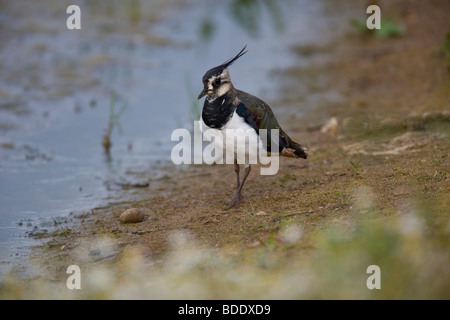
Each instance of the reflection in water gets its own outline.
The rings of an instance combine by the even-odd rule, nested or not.
[[[211,19],[207,17],[206,17],[201,21],[199,31],[200,37],[202,40],[207,42],[207,41],[211,40],[214,35],[215,31],[216,33],[216,29],[215,25]]]
[[[120,123],[120,117],[123,112],[126,108],[126,103],[119,109],[121,110],[116,111],[116,101],[115,94],[113,91],[111,94],[111,99],[109,113],[108,125],[105,131],[106,131],[102,138],[102,144],[106,158],[108,164],[112,161],[111,154],[110,150],[112,145],[112,140],[111,136],[115,128],[121,135],[122,131],[122,127]]]
[[[271,1],[273,0],[233,0],[228,3],[228,9],[227,11],[235,24],[239,25],[249,36],[254,37],[260,36],[261,25],[267,24],[265,17],[266,12],[268,14],[271,24],[276,32],[281,32],[285,30],[284,18],[283,16],[282,7],[292,0]],[[209,9],[207,15],[201,20],[199,30],[200,37],[202,40],[207,42],[211,40],[217,30],[214,20],[211,19]]]
[[[139,0],[130,0],[128,1],[127,1],[126,5],[128,20],[131,23],[129,24],[135,25],[140,21],[141,17],[140,5]]]
[[[260,26],[265,22],[263,18],[264,9],[266,9],[269,14],[272,24],[275,30],[280,31],[284,30],[284,26],[280,3],[283,1],[259,0],[233,0],[230,4],[230,10],[233,20],[251,35],[255,36],[259,35]]]

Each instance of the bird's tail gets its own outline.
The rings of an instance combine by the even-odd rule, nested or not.
[[[286,157],[299,158],[307,159],[307,155],[306,151],[308,150],[307,148],[291,140],[289,140],[289,144],[282,149],[281,154],[282,155]]]
[[[290,147],[294,149],[295,150],[294,153],[297,157],[305,159],[307,159],[307,155],[306,151],[308,150],[306,147],[299,144],[293,141],[291,141]]]

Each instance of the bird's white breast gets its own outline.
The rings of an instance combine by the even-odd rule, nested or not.
[[[200,129],[205,137],[215,136],[212,142],[216,148],[223,150],[224,156],[227,154],[232,155],[236,159],[238,148],[243,148],[239,150],[245,150],[245,162],[239,159],[237,160],[241,164],[248,164],[249,158],[249,153],[252,153],[257,158],[258,153],[263,147],[262,141],[254,129],[241,117],[234,110],[234,112],[230,120],[220,129],[210,128],[200,118]],[[234,144],[226,143],[225,139],[230,136],[234,132]],[[222,137],[222,139],[215,138],[217,137]]]

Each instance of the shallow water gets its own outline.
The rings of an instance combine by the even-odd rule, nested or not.
[[[307,64],[310,57],[299,57],[290,49],[295,45],[327,42],[347,28],[349,19],[359,9],[346,2],[304,0],[268,1],[207,1],[106,1],[101,3],[85,1],[71,1],[81,7],[81,30],[67,30],[66,2],[42,0],[0,3],[0,260],[5,265],[15,257],[25,256],[28,246],[34,242],[29,233],[49,229],[75,215],[118,198],[127,197],[121,187],[123,183],[151,184],[166,173],[164,168],[171,166],[170,150],[176,143],[170,141],[171,131],[180,127],[191,129],[202,104],[195,99],[202,88],[201,78],[206,70],[223,62],[233,56],[246,44],[249,52],[230,68],[230,74],[237,88],[259,96],[270,103],[282,91],[272,70],[282,70],[296,64]],[[111,115],[116,115],[111,136],[112,146],[108,157],[102,146],[102,138],[106,133]],[[275,113],[283,123],[283,106],[274,106]],[[300,115],[308,105],[285,113]],[[359,14],[364,17],[364,9]]]

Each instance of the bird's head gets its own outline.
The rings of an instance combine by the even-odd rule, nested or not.
[[[222,96],[228,92],[233,87],[232,85],[230,76],[227,68],[235,61],[240,57],[246,53],[246,45],[235,57],[228,60],[222,64],[207,71],[203,77],[202,80],[204,88],[200,94],[199,93],[198,99],[200,99],[207,94],[209,98],[216,98]]]

